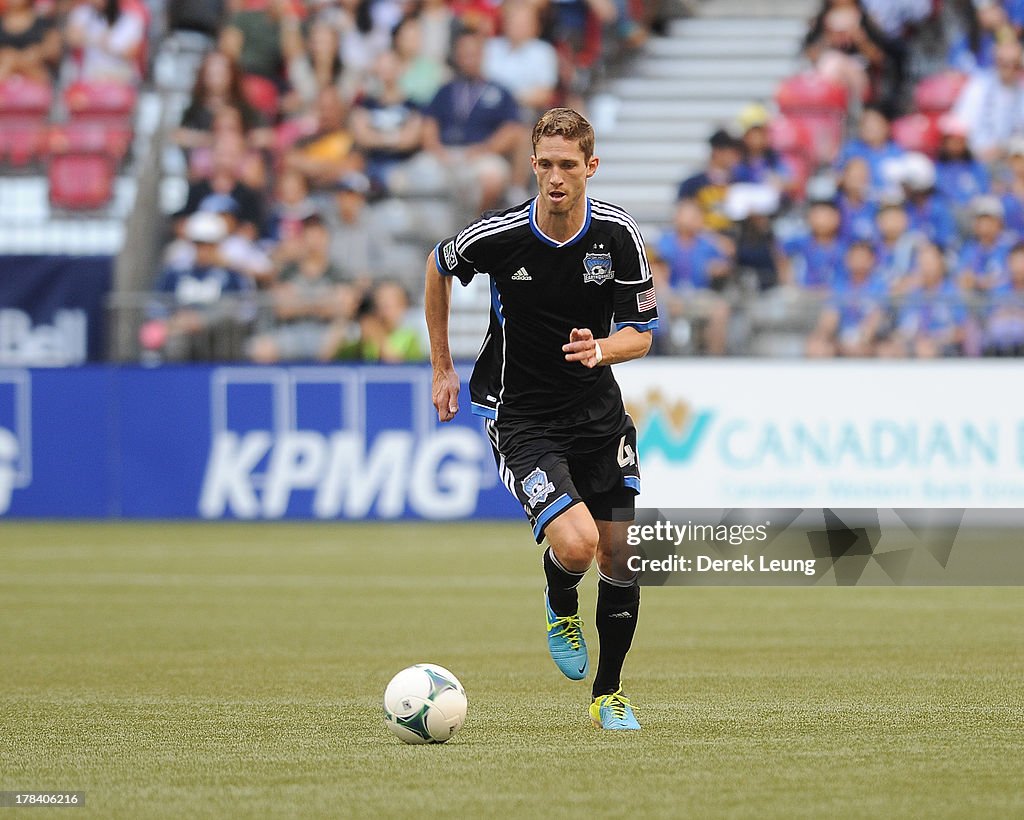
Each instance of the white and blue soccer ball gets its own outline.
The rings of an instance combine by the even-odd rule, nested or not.
[[[397,738],[409,744],[445,743],[462,727],[467,713],[468,703],[464,687],[448,669],[435,664],[421,663],[406,668],[393,677],[384,692],[384,714],[387,727]]]

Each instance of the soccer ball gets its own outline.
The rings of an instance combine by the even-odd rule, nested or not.
[[[466,717],[468,702],[463,686],[449,670],[434,664],[422,663],[406,668],[393,677],[384,692],[384,714],[387,727],[396,737],[409,744],[444,743],[460,729]]]

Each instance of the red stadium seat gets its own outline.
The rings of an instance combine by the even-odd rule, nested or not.
[[[768,130],[770,145],[783,156],[793,172],[795,192],[798,198],[802,198],[807,180],[810,174],[815,145],[814,137],[807,124],[799,119],[783,117],[777,117],[769,123]]]
[[[835,157],[842,141],[847,111],[848,97],[846,89],[813,73],[805,73],[789,78],[782,83],[776,93],[776,101],[780,110],[787,118],[799,121],[812,137],[810,145],[812,159],[819,163],[831,163]]]
[[[137,100],[137,91],[134,86],[124,83],[115,83],[111,82],[99,83],[76,82],[70,85],[64,93],[64,101],[72,120],[81,119],[114,121],[130,123]]]
[[[115,172],[113,160],[109,157],[98,153],[83,154],[79,153],[52,156],[49,165],[49,199],[52,206],[74,210],[84,210],[100,208],[109,202],[112,196]]]
[[[776,100],[781,111],[785,113],[828,112],[845,116],[847,111],[848,97],[846,89],[842,86],[825,79],[815,73],[804,73],[789,78],[780,85],[776,93]]]
[[[953,71],[946,71],[925,78],[919,82],[914,91],[914,101],[916,109],[922,114],[941,114],[947,112],[953,105],[967,81],[966,75]]]
[[[35,115],[44,117],[48,116],[53,101],[53,92],[49,85],[39,83],[16,76],[0,82],[0,115],[4,116],[16,114],[23,115]]]
[[[916,151],[924,153],[934,158],[939,146],[941,136],[936,117],[924,114],[918,113],[908,115],[894,120],[892,124],[892,135],[897,144],[909,151]]]
[[[40,158],[46,150],[48,119],[53,97],[52,89],[47,85],[29,81],[19,77],[14,77],[0,83],[0,161],[16,167],[22,167]]]
[[[245,97],[249,104],[272,122],[276,121],[279,110],[279,95],[278,90],[274,83],[260,75],[246,74],[243,78],[242,84]]]
[[[117,162],[121,161],[127,153],[132,139],[132,130],[122,125],[90,121],[80,122],[72,121],[65,125],[54,127],[49,134],[49,150],[51,154],[86,153],[96,153],[108,155]]]

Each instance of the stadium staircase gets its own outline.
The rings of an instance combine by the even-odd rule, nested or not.
[[[798,48],[818,3],[812,0],[709,0],[700,4],[693,17],[672,21],[664,37],[652,38],[644,49],[596,94],[591,106],[598,135],[598,152],[603,164],[590,186],[594,196],[614,201],[632,212],[646,234],[669,223],[678,182],[701,167],[707,155],[707,138],[715,128],[732,126],[739,111],[750,102],[770,103],[778,83],[799,68]]]

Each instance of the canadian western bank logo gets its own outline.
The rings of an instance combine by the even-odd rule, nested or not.
[[[32,477],[31,392],[30,372],[21,370],[0,370],[0,516],[9,511],[15,490],[23,489],[31,485]]]
[[[666,460],[678,463],[687,463],[695,456],[707,434],[715,414],[707,410],[694,411],[684,400],[669,400],[658,389],[650,389],[641,401],[627,402],[627,409],[637,428],[639,450],[644,455],[660,452]]]

